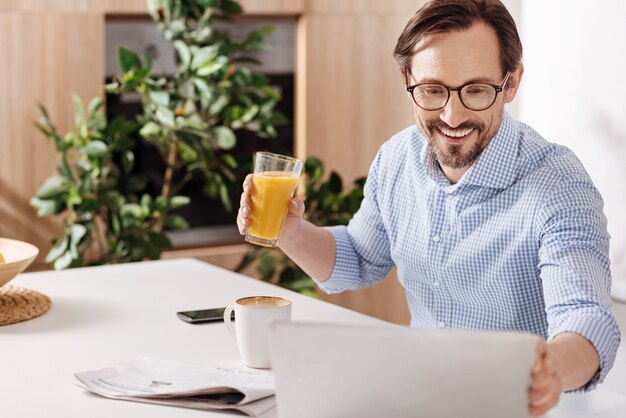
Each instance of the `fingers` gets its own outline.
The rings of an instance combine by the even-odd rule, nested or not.
[[[291,199],[289,203],[288,216],[301,217],[303,217],[305,209],[305,206],[302,200],[296,198],[292,199]]]
[[[245,235],[250,225],[250,211],[249,206],[241,206],[238,212],[237,223],[238,229],[241,235]]]
[[[529,412],[531,416],[535,417],[543,415],[557,404],[560,398],[561,386],[560,379],[556,378],[551,379],[549,384],[541,390],[537,390],[531,389],[529,393],[530,404],[529,405]]]
[[[532,371],[532,377],[531,386],[528,391],[529,401],[529,413],[533,416],[538,416],[542,415],[557,404],[562,390],[562,383],[553,358],[550,354],[546,342],[542,339],[538,339],[536,344],[535,359],[535,364]]]
[[[533,369],[533,373],[539,370],[543,365],[543,360],[547,353],[547,346],[546,342],[543,338],[539,337],[535,337],[535,363]]]
[[[252,175],[250,174],[246,176],[243,185],[243,192],[240,199],[240,207],[238,213],[237,219],[237,223],[238,229],[241,235],[245,235],[250,224],[251,205]]]

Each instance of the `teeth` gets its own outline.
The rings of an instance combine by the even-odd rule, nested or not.
[[[460,138],[465,136],[472,132],[473,128],[462,130],[455,130],[444,128],[440,128],[441,132],[447,136],[452,137]]]

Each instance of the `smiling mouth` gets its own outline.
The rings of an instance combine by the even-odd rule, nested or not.
[[[474,128],[456,129],[450,129],[441,127],[437,129],[442,136],[446,139],[452,141],[461,141],[467,138],[474,130]]]

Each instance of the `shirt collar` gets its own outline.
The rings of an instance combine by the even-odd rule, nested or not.
[[[504,189],[511,185],[516,180],[517,158],[519,150],[519,132],[514,121],[505,111],[499,130],[478,158],[454,187],[462,185],[473,185]],[[443,187],[451,187],[449,182],[443,173],[429,144],[425,141],[420,157],[428,175],[435,181]]]

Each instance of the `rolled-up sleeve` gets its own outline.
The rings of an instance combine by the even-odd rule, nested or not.
[[[603,205],[602,198],[591,182],[579,180],[564,180],[554,187],[547,199],[539,218],[542,223],[540,241],[539,266],[545,301],[548,324],[548,336],[551,340],[561,333],[572,332],[585,337],[595,348],[599,357],[600,369],[594,378],[577,391],[589,391],[602,382],[614,363],[621,336],[618,325],[611,311],[610,287],[611,277],[608,251],[610,238],[606,228],[607,222],[602,210]]]
[[[359,209],[347,226],[341,226],[329,227],[328,229],[334,236],[336,249],[334,266],[330,278],[318,284],[321,289],[328,293],[337,293],[345,290],[356,289],[370,286],[383,279],[393,266],[390,254],[390,245],[388,235],[382,220],[377,199],[377,182],[381,150],[372,163],[364,189],[364,197]]]

